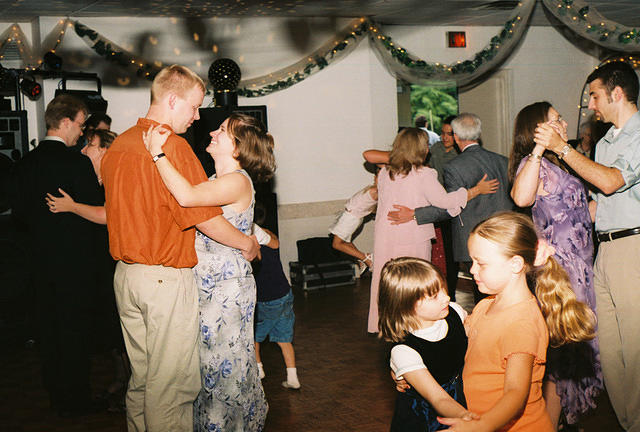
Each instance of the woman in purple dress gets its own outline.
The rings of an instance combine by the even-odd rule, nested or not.
[[[577,299],[587,304],[595,313],[595,298],[593,284],[593,250],[591,221],[585,188],[579,179],[568,173],[556,155],[535,144],[533,137],[537,124],[546,122],[552,125],[557,132],[566,139],[566,123],[555,109],[547,102],[537,102],[522,109],[516,117],[514,131],[514,142],[509,161],[509,175],[513,185],[510,195],[519,207],[531,207],[532,218],[540,236],[555,248],[555,258],[568,274]],[[576,424],[581,414],[595,407],[595,400],[603,386],[597,339],[586,342],[568,344],[558,347],[549,347],[545,376],[544,397],[552,423],[557,427],[561,413],[568,424]]]

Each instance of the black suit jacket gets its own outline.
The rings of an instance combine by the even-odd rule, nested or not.
[[[51,213],[45,201],[46,194],[50,193],[59,196],[58,188],[62,188],[77,202],[92,205],[103,205],[104,201],[101,195],[97,178],[89,158],[66,147],[64,143],[53,140],[45,140],[15,165],[12,172],[10,187],[10,200],[12,207],[12,214],[17,224],[25,230],[29,241],[29,247],[36,271],[36,279],[41,281],[51,277],[71,280],[91,275],[95,266],[97,225],[71,213]]]
[[[495,194],[480,195],[469,201],[460,214],[452,220],[452,229],[454,260],[458,262],[466,262],[471,261],[468,251],[467,242],[470,231],[480,222],[486,219],[493,214],[500,211],[512,210],[514,205],[509,195],[508,166],[508,161],[506,157],[487,150],[478,145],[472,145],[444,166],[444,188],[449,192],[457,190],[461,187],[468,189],[476,185],[484,175],[488,175],[487,179],[497,179],[500,184]],[[445,220],[451,217],[446,210],[431,206],[415,209],[415,213],[418,224],[430,223],[436,221]]]

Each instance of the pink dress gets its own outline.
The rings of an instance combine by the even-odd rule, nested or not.
[[[467,189],[461,188],[454,192],[447,193],[437,178],[437,172],[433,169],[426,167],[414,169],[405,176],[397,175],[392,181],[385,166],[378,175],[378,208],[375,221],[374,242],[374,257],[368,321],[368,332],[374,333],[378,331],[378,289],[381,269],[387,261],[393,258],[405,256],[421,258],[427,260],[431,260],[431,239],[435,237],[435,232],[433,224],[418,225],[415,220],[399,225],[392,225],[387,219],[388,212],[393,209],[394,204],[404,205],[410,208],[424,207],[430,205],[447,209],[451,216],[457,216],[467,203]]]

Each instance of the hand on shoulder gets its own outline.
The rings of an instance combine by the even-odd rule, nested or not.
[[[170,130],[166,129],[163,125],[151,125],[147,131],[143,131],[142,135],[144,143],[146,148],[152,156],[162,153],[162,148],[171,134]]]

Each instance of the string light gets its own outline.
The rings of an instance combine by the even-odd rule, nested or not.
[[[348,47],[355,45],[350,43],[358,40],[367,29],[380,43],[384,43],[387,50],[392,51],[397,60],[404,66],[408,66],[416,70],[434,68],[433,64],[412,56],[402,47],[381,32],[379,28],[363,18],[358,18],[360,25],[356,24],[348,26],[348,31],[342,39],[333,42],[334,46],[325,53],[319,52],[317,57],[307,56],[309,64],[302,66],[298,72],[306,77],[310,74],[304,68],[310,66],[313,70],[324,61],[326,67],[326,60],[331,58],[324,55],[334,55]],[[505,44],[514,31],[523,21],[522,15],[517,15],[511,20],[507,22],[499,38],[489,44],[486,49],[477,54],[485,55],[488,60],[482,58],[463,61],[457,61],[456,65],[450,67],[436,63],[438,73],[446,71],[456,74],[475,70],[486,61],[493,59],[497,54],[498,50]],[[98,40],[102,41],[108,45],[105,53],[100,55],[111,57],[123,55],[127,60],[132,59],[128,53],[120,51],[117,46],[98,35]],[[131,63],[141,68],[145,67],[145,61],[134,59]],[[197,42],[201,40],[199,33],[193,33],[193,39]],[[579,6],[572,9],[568,3],[565,8],[573,13]],[[218,53],[218,47],[213,44],[212,49],[213,53]],[[601,34],[612,36],[613,32],[608,30]],[[630,31],[629,36],[635,38],[637,32]],[[579,16],[586,16],[586,12],[580,9]],[[180,55],[180,49],[174,48],[174,53]],[[176,24],[178,19],[171,17],[171,22]],[[575,22],[579,19],[572,15],[571,20]],[[60,20],[59,24],[63,25],[67,21]],[[524,3],[519,1],[518,7],[522,7]],[[239,24],[236,28],[236,33],[240,30]],[[97,51],[95,42],[92,47]],[[558,7],[562,9],[562,4],[558,3]],[[65,32],[58,29],[60,35]],[[143,71],[144,75],[148,75],[147,71]],[[296,76],[292,72],[289,76]],[[74,25],[68,22],[69,27]],[[605,27],[603,22],[601,27]],[[22,46],[22,41],[18,42]],[[152,64],[157,66],[157,62]]]

